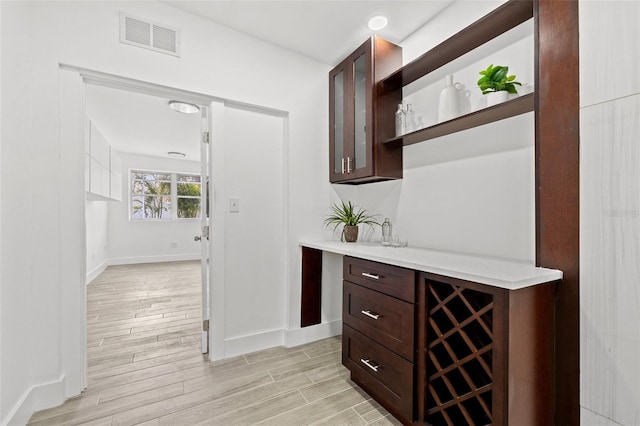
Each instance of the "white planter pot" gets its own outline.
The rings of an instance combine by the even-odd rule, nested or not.
[[[499,91],[497,92],[492,92],[487,94],[487,107],[493,106],[499,104],[508,100],[508,92],[506,91]]]

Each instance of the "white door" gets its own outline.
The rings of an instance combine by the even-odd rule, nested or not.
[[[202,127],[201,150],[201,195],[202,199],[201,204],[201,233],[195,238],[201,242],[201,258],[202,292],[201,296],[202,316],[202,329],[201,333],[202,341],[202,353],[205,354],[209,352],[209,321],[210,317],[209,306],[210,280],[209,267],[210,260],[209,247],[210,229],[209,231],[210,202],[209,191],[210,187],[209,178],[209,146],[210,110],[206,107],[202,107]]]

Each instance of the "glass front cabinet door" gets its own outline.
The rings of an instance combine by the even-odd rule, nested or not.
[[[330,182],[335,183],[361,183],[402,178],[402,148],[382,145],[383,140],[394,136],[394,116],[395,108],[401,101],[401,90],[379,98],[375,95],[379,91],[376,83],[402,66],[401,48],[377,37],[372,37],[331,71],[329,75],[329,89]]]

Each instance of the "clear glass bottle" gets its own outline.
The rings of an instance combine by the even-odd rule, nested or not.
[[[382,225],[382,244],[384,245],[388,245],[391,243],[392,235],[392,226],[389,220],[389,218],[385,218],[385,219]]]
[[[405,121],[405,132],[408,133],[412,132],[416,130],[417,130],[417,126],[415,116],[415,114],[411,107],[411,104],[407,104],[407,107],[405,115],[406,116]]]
[[[395,114],[395,124],[396,136],[400,136],[404,134],[405,134],[406,122],[406,115],[404,109],[403,111],[403,106],[400,102],[400,104],[398,104],[398,109]]]

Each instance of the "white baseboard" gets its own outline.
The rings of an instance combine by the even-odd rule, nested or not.
[[[55,381],[32,386],[26,391],[10,411],[2,425],[3,426],[20,426],[26,424],[34,412],[41,410],[58,406],[62,404],[66,399],[65,390],[65,379],[63,375],[61,378]]]
[[[186,254],[182,255],[149,256],[143,257],[132,257],[109,259],[105,261],[91,271],[86,274],[86,283],[89,284],[103,272],[110,265],[124,265],[146,263],[156,263],[178,261],[184,261],[199,260],[202,256],[199,254]]]
[[[195,254],[166,255],[154,256],[145,256],[131,257],[111,258],[109,261],[109,265],[126,265],[130,264],[151,263],[171,262],[176,261],[182,261],[199,260],[201,257],[200,253]]]
[[[91,271],[87,273],[86,280],[86,284],[88,284],[91,282],[101,274],[109,265],[109,261],[105,260],[104,262],[95,268]]]
[[[286,347],[293,347],[342,334],[342,320],[336,320],[331,322],[323,323],[316,325],[287,331],[284,343]]]
[[[252,335],[244,336],[235,338],[225,339],[224,346],[224,357],[227,358],[242,355],[253,352],[283,345],[285,332],[282,330],[274,330]]]
[[[338,320],[293,330],[274,330],[252,335],[226,339],[224,343],[224,357],[228,358],[279,346],[293,347],[342,334],[342,320]]]

